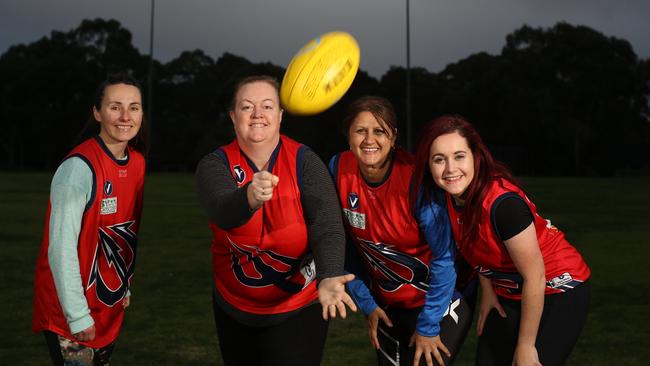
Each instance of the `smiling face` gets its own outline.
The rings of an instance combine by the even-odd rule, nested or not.
[[[135,86],[120,83],[107,86],[104,91],[100,109],[93,107],[93,113],[94,117],[100,124],[100,133],[99,135],[108,146],[119,145],[124,149],[129,140],[133,139],[137,134],[141,126],[143,118],[143,114],[141,96],[139,89]],[[120,157],[118,152],[115,157]]]
[[[461,198],[474,178],[474,160],[472,152],[467,143],[467,140],[457,132],[447,134],[441,135],[434,140],[430,148],[430,153],[429,166],[433,180],[437,185],[449,193],[455,200],[457,204],[463,204],[465,199]]]
[[[348,132],[348,142],[351,150],[357,159],[362,172],[375,169],[380,169],[389,167],[386,163],[389,155],[395,144],[396,136],[383,126],[379,122],[371,112],[365,111],[361,111],[354,119],[350,125]]]
[[[279,139],[280,133],[280,125],[282,117],[282,110],[280,106],[278,91],[274,86],[269,83],[262,81],[257,81],[242,85],[236,93],[233,109],[230,114],[239,143],[248,145],[256,143],[269,142],[275,145]]]

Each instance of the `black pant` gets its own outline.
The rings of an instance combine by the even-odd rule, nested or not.
[[[221,353],[225,365],[240,366],[266,365],[289,366],[301,366],[320,365],[328,328],[328,322],[322,319],[322,309],[319,303],[309,305],[296,314],[277,325],[261,327],[247,326],[236,321],[228,315],[213,301],[214,314]]]
[[[472,322],[472,311],[463,297],[452,300],[449,313],[442,320],[440,326],[440,336],[443,343],[451,353],[451,358],[448,358],[445,354],[441,352],[443,360],[446,366],[452,365],[464,341]],[[400,365],[412,365],[415,354],[415,347],[409,347],[410,340],[415,331],[417,319],[422,307],[409,309],[397,308],[388,308],[384,309],[393,323],[393,327],[386,327],[381,320],[379,326],[393,338],[399,340],[399,353]],[[382,366],[391,364],[379,350],[377,353],[378,365]],[[426,360],[423,354],[420,360],[420,365],[426,365]],[[438,365],[434,358],[434,365]]]
[[[590,296],[590,282],[586,282],[565,293],[545,296],[544,307],[535,344],[541,364],[545,366],[551,366],[564,365],[572,350],[586,321]],[[476,358],[476,366],[511,365],[517,342],[521,313],[521,302],[500,297],[499,300],[508,317],[503,319],[494,309],[488,316],[484,326],[484,331],[478,342]]]

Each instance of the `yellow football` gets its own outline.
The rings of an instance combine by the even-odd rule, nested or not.
[[[281,101],[285,109],[291,113],[301,115],[309,115],[319,113],[327,109],[337,102],[347,91],[355,78],[360,63],[360,50],[355,38],[346,32],[337,31],[324,34],[308,42],[293,58],[288,66],[283,78],[280,91]]]

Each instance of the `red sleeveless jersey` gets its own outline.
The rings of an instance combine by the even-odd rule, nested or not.
[[[128,148],[129,159],[123,162],[115,160],[101,139],[97,137],[87,140],[72,150],[68,157],[78,157],[84,160],[92,170],[94,179],[93,194],[84,212],[77,248],[81,279],[84,287],[86,300],[96,329],[96,336],[94,340],[86,342],[78,342],[72,335],[60,305],[48,260],[50,204],[48,206],[43,239],[36,269],[32,326],[33,332],[48,330],[87,346],[95,348],[104,347],[115,340],[120,330],[124,312],[122,301],[126,294],[134,272],[138,228],[142,209],[142,200],[144,184],[145,162],[143,157],[138,151]]]
[[[308,242],[307,228],[303,215],[300,189],[301,169],[299,156],[306,147],[282,135],[280,141],[272,155],[268,168],[271,173],[279,177],[279,183],[274,189],[272,198],[255,211],[249,221],[239,227],[223,230],[213,223],[209,223],[213,236],[212,248],[214,279],[217,289],[227,302],[242,311],[257,314],[276,314],[296,310],[316,300],[318,296],[315,281],[315,268]],[[239,187],[243,187],[252,180],[253,175],[257,170],[253,163],[246,157],[235,140],[228,145],[221,147],[216,153],[225,159],[234,179]]]
[[[409,187],[414,169],[413,157],[401,148],[394,152],[392,164],[385,180],[378,187],[368,185],[361,174],[356,157],[349,150],[338,155],[338,166],[334,167],[339,198],[343,209],[344,220],[358,250],[371,280],[370,286],[374,296],[383,304],[405,308],[411,308],[423,305],[429,282],[429,263],[432,257],[431,251],[424,237],[420,232],[418,223],[413,216],[408,200]]]
[[[479,228],[477,241],[471,244],[467,243],[459,244],[459,248],[465,259],[484,276],[490,278],[498,295],[512,299],[521,300],[523,278],[518,272],[503,243],[498,237],[491,223],[491,214],[493,205],[502,199],[512,195],[520,196],[528,206],[534,218],[534,223],[538,242],[544,262],[546,274],[546,294],[560,293],[571,289],[587,280],[590,275],[590,270],[578,251],[566,240],[563,233],[536,212],[536,207],[519,187],[503,179],[493,180],[482,205],[481,221]],[[454,237],[457,243],[461,243],[460,239],[463,218],[462,213],[453,206],[452,198],[448,196],[448,210],[452,226]]]

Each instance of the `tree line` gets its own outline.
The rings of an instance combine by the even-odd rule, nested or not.
[[[650,143],[650,60],[637,57],[629,42],[602,34],[588,27],[559,23],[547,29],[523,26],[508,35],[500,54],[477,53],[450,65],[437,74],[422,68],[411,69],[411,98],[414,141],[422,124],[446,112],[462,114],[475,124],[497,158],[509,164],[517,175],[617,175],[648,171]],[[127,71],[141,81],[146,91],[149,59],[133,46],[131,32],[114,20],[83,20],[77,28],[67,32],[54,31],[34,43],[14,45],[0,56],[0,170],[53,170],[78,139],[78,135],[89,116],[92,95],[96,86],[110,72]],[[270,74],[281,80],[285,68],[269,63],[256,63],[227,52],[215,60],[201,50],[185,52],[165,64],[153,59],[153,107],[147,108],[148,94],[143,97],[149,120],[151,149],[148,159],[150,171],[192,171],[200,157],[234,138],[228,111],[233,85],[239,78],[254,74]],[[326,161],[335,152],[348,148],[339,127],[348,103],[359,96],[371,94],[384,96],[394,103],[400,123],[399,141],[404,143],[406,111],[406,69],[392,66],[379,80],[361,69],[347,94],[328,111],[314,116],[300,117],[285,113],[282,130],[286,134],[308,145]]]

